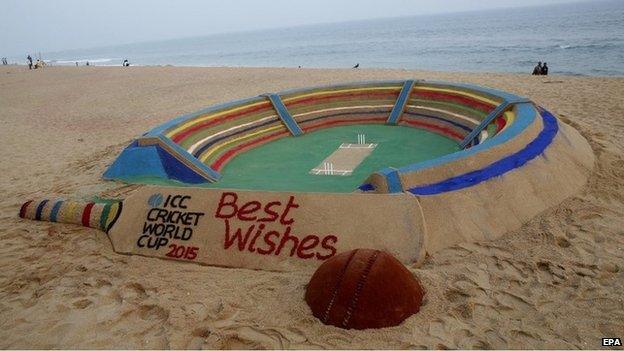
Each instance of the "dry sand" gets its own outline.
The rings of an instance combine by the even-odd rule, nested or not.
[[[528,75],[441,73],[394,70],[337,70],[238,68],[113,67],[51,67],[30,72],[22,67],[1,67],[0,72],[0,138],[2,142],[0,190],[0,319],[0,348],[420,348],[601,348],[600,337],[624,336],[624,78],[534,77]],[[421,268],[411,270],[420,277],[428,292],[423,310],[397,327],[379,330],[349,331],[323,325],[314,318],[303,300],[304,288],[312,272],[279,273],[209,267],[114,253],[105,233],[76,226],[18,220],[19,203],[32,197],[57,196],[86,199],[95,194],[111,196],[126,194],[136,187],[101,181],[101,174],[131,139],[172,117],[220,102],[290,88],[346,81],[407,78],[439,79],[480,84],[527,96],[544,106],[581,131],[590,142],[597,157],[596,167],[582,192],[533,219],[522,228],[495,241],[459,245],[430,256]]]

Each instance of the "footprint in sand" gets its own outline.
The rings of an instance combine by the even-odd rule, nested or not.
[[[145,288],[139,283],[134,282],[130,283],[124,285],[120,291],[120,295],[124,300],[131,301],[138,300],[142,300],[148,297]]]
[[[87,299],[82,299],[77,301],[76,301],[72,304],[75,308],[80,309],[84,309],[89,306],[93,304],[93,303],[91,300]]]
[[[559,284],[566,280],[567,276],[564,267],[560,265],[556,265],[550,262],[546,261],[540,261],[536,263],[538,277],[538,281],[545,283],[552,284]]]
[[[190,319],[196,322],[201,322],[206,320],[209,316],[209,311],[207,307],[202,303],[192,303],[183,307],[186,316]]]
[[[557,246],[558,246],[562,248],[569,248],[571,245],[570,241],[565,238],[561,237],[557,237],[556,242]]]
[[[157,305],[141,305],[138,309],[138,314],[140,318],[146,321],[166,321],[169,317],[169,312]]]

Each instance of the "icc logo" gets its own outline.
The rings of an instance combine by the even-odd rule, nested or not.
[[[153,208],[155,207],[159,207],[163,202],[163,195],[159,193],[154,193],[156,194],[151,195],[148,200],[147,202],[149,206]]]
[[[152,208],[161,207],[169,208],[167,207],[185,209],[187,208],[186,201],[191,199],[191,196],[185,195],[169,195],[165,198],[162,193],[155,193],[150,196],[147,201],[148,205]]]

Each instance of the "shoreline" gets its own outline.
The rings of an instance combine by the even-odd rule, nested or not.
[[[318,70],[351,70],[354,68],[344,67],[317,67],[259,66],[220,66],[198,65],[154,64],[141,65],[131,63],[131,67],[124,67],[120,64],[112,65],[107,65],[91,64],[87,66],[83,63],[78,66],[71,64],[51,64],[46,60],[47,65],[46,68],[55,67],[70,68],[83,67],[102,67],[106,68],[117,67],[123,68],[142,67],[149,67],[164,68],[168,67],[183,68],[240,69],[295,69]],[[531,75],[531,72],[491,71],[484,70],[482,71],[465,71],[418,69],[387,67],[360,67],[355,70],[377,71],[381,70],[386,71],[432,72],[450,74],[481,74],[524,75]],[[554,71],[543,77],[576,77],[599,78],[624,78],[624,74],[618,75],[596,75],[576,73],[563,73]],[[1,66],[0,67],[27,67],[27,64],[10,63],[9,65]]]
[[[5,196],[0,202],[0,262],[5,269],[0,277],[0,319],[6,321],[0,335],[2,348],[255,348],[598,348],[602,337],[617,335],[624,327],[624,264],[624,138],[624,77],[532,76],[528,74],[439,72],[391,69],[331,69],[135,66],[128,69],[107,69],[112,66],[49,67],[32,73],[26,67],[0,66],[0,118],[3,122],[0,135],[5,145],[0,161],[4,177],[0,181]],[[106,234],[78,226],[20,220],[16,215],[20,204],[27,199],[52,196],[86,201],[94,196],[123,197],[139,187],[101,180],[102,173],[133,138],[174,117],[217,104],[274,91],[352,81],[408,78],[452,81],[483,85],[530,98],[579,131],[589,141],[596,158],[595,168],[581,191],[497,240],[460,244],[428,256],[421,268],[407,267],[421,279],[427,293],[422,310],[397,327],[362,331],[335,329],[315,320],[302,298],[312,271],[282,273],[193,265],[138,256],[115,254]]]

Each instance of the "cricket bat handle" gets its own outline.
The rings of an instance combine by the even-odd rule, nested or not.
[[[45,199],[27,201],[20,208],[19,216],[23,218],[41,221],[46,221],[63,223],[78,224],[87,227],[98,229],[107,232],[117,219],[122,210],[122,202],[118,201],[110,203],[104,203],[69,201],[61,199],[51,200]]]

